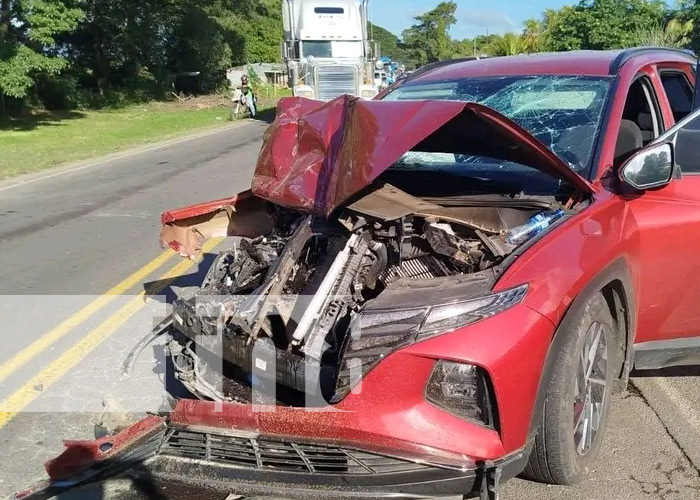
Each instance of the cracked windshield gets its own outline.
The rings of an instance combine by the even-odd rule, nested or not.
[[[610,79],[603,78],[549,76],[525,77],[474,78],[407,85],[397,89],[383,99],[388,100],[413,100],[432,99],[465,101],[480,103],[501,113],[519,124],[550,149],[571,168],[584,176],[591,161],[605,103],[610,86]],[[524,175],[541,177],[540,173],[528,167],[514,163],[490,158],[448,153],[429,153],[412,151],[404,155],[393,168],[410,169],[446,170],[458,174],[466,171],[497,172],[512,178]]]

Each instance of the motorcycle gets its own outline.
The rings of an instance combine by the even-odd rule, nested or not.
[[[245,94],[240,87],[234,89],[232,101],[231,118],[236,119],[242,115],[248,114],[252,117],[257,116],[257,98],[250,88]]]

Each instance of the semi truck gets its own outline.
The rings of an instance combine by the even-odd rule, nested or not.
[[[288,70],[290,86],[295,96],[327,101],[344,94],[370,99],[379,92],[374,82],[374,69],[378,56],[378,46],[369,39],[367,31],[369,0],[282,0],[284,33],[282,52]]]

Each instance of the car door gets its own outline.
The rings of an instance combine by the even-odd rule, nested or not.
[[[639,274],[638,325],[635,349],[639,355],[649,351],[654,351],[650,368],[694,361],[700,363],[700,112],[695,110],[655,140],[650,146],[667,143],[673,146],[674,173],[670,183],[662,187],[639,193],[625,195],[630,216],[636,225],[639,249]],[[667,359],[661,363],[657,353],[665,351],[679,353],[679,348],[683,355],[675,355],[673,364]]]

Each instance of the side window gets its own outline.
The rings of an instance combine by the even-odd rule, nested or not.
[[[696,113],[694,118],[689,118],[688,122],[684,124],[677,130],[673,139],[674,147],[674,156],[675,162],[683,174],[700,174],[700,114]]]
[[[664,88],[676,122],[680,121],[688,115],[692,110],[693,90],[685,74],[678,72],[662,72],[660,76]]]
[[[658,137],[661,132],[661,123],[658,102],[654,93],[653,88],[646,77],[640,77],[635,80],[630,87],[624,109],[616,144],[615,162],[618,166],[637,151],[645,146]]]

